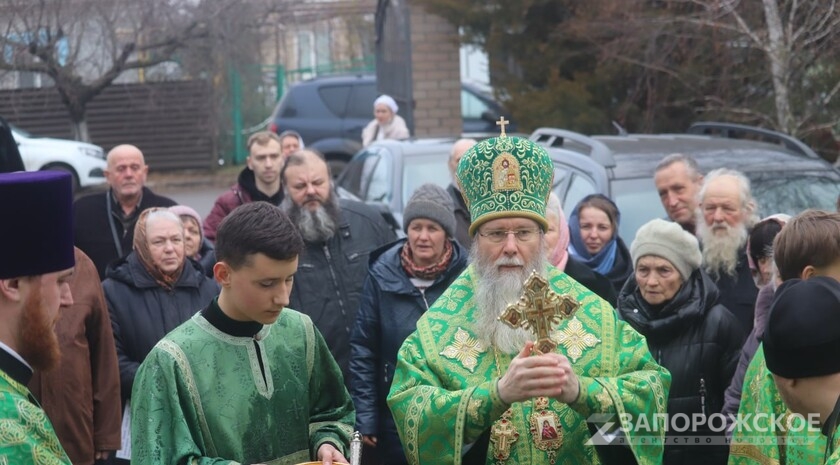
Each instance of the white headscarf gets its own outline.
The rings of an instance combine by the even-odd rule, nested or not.
[[[395,100],[391,97],[387,95],[383,94],[377,98],[374,102],[374,108],[379,104],[384,104],[390,108],[392,112],[396,114],[399,108]]]

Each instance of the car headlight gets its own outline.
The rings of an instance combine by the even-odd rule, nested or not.
[[[79,147],[78,150],[84,155],[93,157],[105,160],[105,154],[102,149],[87,147]]]

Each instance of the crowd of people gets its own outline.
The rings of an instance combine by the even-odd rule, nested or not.
[[[0,230],[0,464],[186,463],[294,464],[307,462],[348,463],[353,430],[362,434],[364,464],[773,464],[840,463],[840,213],[815,210],[760,219],[748,178],[724,167],[703,174],[689,155],[671,154],[657,165],[653,180],[668,217],[645,223],[632,238],[619,237],[621,213],[613,200],[602,194],[587,195],[566,215],[552,189],[554,167],[545,149],[503,132],[498,138],[455,141],[448,163],[451,184],[418,186],[404,207],[402,231],[394,231],[380,213],[366,203],[338,198],[329,165],[295,133],[257,133],[248,140],[249,155],[236,184],[219,196],[207,218],[145,186],[148,169],[140,148],[121,144],[107,153],[107,190],[73,201],[69,176],[55,172],[0,174],[0,197],[29,199],[0,204],[3,217],[17,219]],[[401,130],[394,99],[379,98],[366,137],[373,141]],[[756,413],[783,420],[755,424]],[[684,428],[675,427],[678,416],[689,420]]]

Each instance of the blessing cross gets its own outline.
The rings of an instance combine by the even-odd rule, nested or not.
[[[513,328],[521,327],[532,331],[537,339],[534,346],[534,351],[540,355],[554,351],[557,345],[550,337],[551,327],[561,321],[572,317],[580,304],[568,295],[559,295],[551,289],[546,279],[534,271],[525,282],[522,296],[516,304],[508,305],[505,311],[497,318],[502,322]]]
[[[499,121],[496,122],[496,125],[501,127],[501,132],[500,137],[506,136],[505,130],[505,126],[511,123],[505,119],[504,116],[501,116]]]

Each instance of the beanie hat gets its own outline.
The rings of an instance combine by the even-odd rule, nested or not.
[[[828,277],[814,277],[806,280],[794,279],[786,281],[777,289],[775,298],[771,307],[763,340],[763,346],[767,367],[771,373],[790,379],[814,377],[840,373],[840,290],[840,282]]]
[[[446,233],[448,237],[454,237],[455,224],[454,209],[454,204],[450,195],[441,187],[432,183],[428,183],[422,185],[415,190],[405,207],[403,215],[403,228],[406,233],[410,222],[417,218],[425,218],[439,223]]]
[[[75,265],[73,226],[73,204],[72,179],[68,173],[55,171],[0,173],[0,215],[8,221],[0,230],[0,279],[42,275],[71,268]]]
[[[641,257],[649,255],[657,256],[667,260],[678,270],[682,278],[686,280],[701,265],[702,257],[697,238],[684,230],[676,223],[659,219],[655,219],[640,227],[630,248],[634,269]]]

